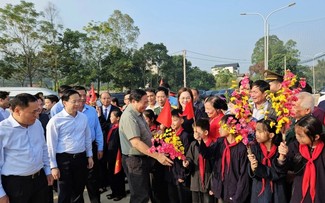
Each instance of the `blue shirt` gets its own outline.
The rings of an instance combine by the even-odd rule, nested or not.
[[[98,151],[103,151],[103,135],[102,131],[98,117],[97,112],[94,108],[90,106],[85,104],[82,112],[86,115],[88,119],[88,123],[91,133],[91,135],[92,141],[96,141],[98,149]]]
[[[61,99],[60,98],[59,102],[58,102],[51,108],[51,112],[50,113],[51,117],[52,117],[63,110],[64,108],[64,106]]]
[[[74,117],[68,114],[64,108],[63,110],[50,119],[46,127],[47,131],[47,142],[50,159],[50,164],[51,168],[57,167],[56,156],[57,153],[68,153],[73,154],[80,153],[86,151],[87,157],[92,156],[92,144],[91,135],[86,115],[80,112],[77,112],[77,115]]]
[[[43,168],[46,174],[49,175],[50,173],[50,165],[49,160],[48,149],[45,141],[44,132],[41,124],[39,120],[36,120],[35,123],[27,127],[28,128],[22,126],[10,115],[7,119],[3,120],[0,124],[0,167],[1,175],[11,175],[26,176],[31,175],[37,172]],[[0,178],[0,197],[4,196],[5,192],[2,186]]]

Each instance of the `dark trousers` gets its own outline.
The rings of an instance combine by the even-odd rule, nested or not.
[[[33,177],[31,176],[6,176],[2,175],[1,178],[3,187],[6,193],[9,198],[10,203],[47,203],[48,201],[48,188],[47,179],[43,170],[40,171],[40,172]]]
[[[123,171],[123,168],[119,173],[115,174],[114,175],[115,169],[115,168],[117,152],[116,150],[108,150],[107,152],[108,158],[107,163],[108,161],[108,177],[111,183],[110,185],[111,187],[113,197],[114,196],[124,196],[126,195],[125,186],[125,180],[124,182],[125,175]]]
[[[99,181],[99,161],[97,158],[98,148],[96,143],[94,141],[92,145],[93,157],[94,164],[93,168],[89,169],[88,173],[88,177],[86,185],[87,190],[89,197],[91,203],[100,203]]]
[[[191,192],[188,187],[187,187],[182,184],[180,184],[176,185],[172,183],[168,183],[168,194],[170,202],[171,203],[190,203],[192,202],[191,197]]]
[[[127,176],[130,190],[130,203],[148,203],[149,199],[150,181],[149,174],[151,166],[151,158],[150,158],[146,156],[129,156],[123,155],[122,158],[122,163],[126,176]]]
[[[83,203],[83,197],[82,199],[84,189],[86,184],[88,172],[87,165],[88,161],[85,152],[73,155],[65,153],[61,153],[56,155],[57,164],[60,171],[60,178],[58,182],[59,192],[58,203]]]
[[[198,192],[192,191],[192,203],[214,203],[216,201],[214,196],[213,195],[209,195],[209,193],[208,192],[202,193],[204,192]]]
[[[170,203],[168,195],[166,195],[168,192],[167,182],[165,180],[165,166],[161,164],[157,161],[155,161],[150,174],[151,185],[151,189],[150,198],[152,203]]]

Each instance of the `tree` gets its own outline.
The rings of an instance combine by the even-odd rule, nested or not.
[[[138,36],[139,36],[140,32],[138,27],[134,25],[134,20],[127,14],[123,14],[118,10],[114,10],[113,14],[112,14],[108,20],[108,24],[111,30],[112,31],[108,34],[109,36],[109,40],[112,46],[115,46],[123,50],[123,51],[127,51],[129,49],[136,48],[137,43],[136,42]]]
[[[231,73],[228,69],[224,69],[220,71],[219,72],[215,77],[216,83],[216,87],[219,88],[227,88],[231,87],[233,79],[234,80],[236,80],[236,75]]]
[[[194,88],[200,89],[207,90],[214,88],[216,86],[216,82],[214,76],[206,71],[204,71],[200,70],[196,65],[195,67],[191,68],[188,71],[187,78],[188,86]]]
[[[318,62],[316,66],[314,67],[315,69],[315,86],[316,90],[318,90],[324,86],[325,86],[325,80],[324,82],[325,74],[325,60],[323,59],[321,60],[316,61]],[[310,84],[312,84],[311,82]]]
[[[148,85],[151,87],[158,85],[158,83],[161,78],[166,79],[168,72],[168,68],[167,64],[169,64],[171,60],[171,57],[167,54],[168,50],[167,50],[166,46],[161,43],[159,44],[154,44],[150,42],[149,42],[139,49],[140,50],[135,51],[134,56],[135,64],[138,65],[142,72],[143,87],[144,86]]]
[[[296,71],[296,67],[299,61],[298,56],[299,58],[299,52],[296,48],[296,42],[292,40],[289,40],[285,43],[276,36],[272,34],[269,38],[269,70],[279,73],[283,75],[284,73],[284,67],[285,63],[288,69],[295,73]],[[262,74],[264,71],[264,37],[258,40],[255,45],[251,60],[253,64],[249,69],[251,74]]]
[[[59,75],[60,73],[59,68],[60,64],[58,64],[60,55],[60,48],[59,39],[62,35],[63,25],[59,23],[59,13],[57,9],[53,3],[49,2],[45,9],[44,14],[45,19],[43,22],[43,30],[47,33],[46,38],[46,42],[43,46],[43,50],[40,54],[42,59],[41,69],[41,73],[40,78],[47,77],[53,79],[54,81],[53,89],[56,91],[59,86]]]
[[[21,1],[19,5],[6,4],[4,8],[0,8],[0,28],[1,32],[0,41],[0,52],[5,56],[4,59],[8,59],[7,63],[13,70],[11,77],[19,80],[24,83],[25,79],[28,78],[30,86],[33,86],[33,79],[38,70],[37,61],[37,56],[40,49],[40,46],[44,40],[45,33],[42,30],[42,23],[39,19],[42,15],[42,13],[38,13],[34,8],[34,4],[29,2]]]

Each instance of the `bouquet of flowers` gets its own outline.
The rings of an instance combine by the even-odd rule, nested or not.
[[[277,116],[276,133],[280,133],[284,126],[285,130],[286,129],[290,128],[291,121],[289,118],[294,116],[294,113],[292,111],[293,103],[298,100],[297,99],[296,95],[301,91],[300,87],[293,89],[292,88],[295,84],[297,81],[297,76],[293,74],[290,70],[287,70],[284,76],[284,80],[282,83],[282,87],[279,91],[274,94],[275,93],[270,93],[269,92],[268,97],[272,102],[272,108],[275,109],[276,115]],[[299,82],[301,87],[303,88],[307,85],[306,84],[305,78],[301,78]],[[271,125],[275,125],[275,123],[271,123]]]
[[[235,139],[238,142],[242,141],[246,146],[249,144],[249,135],[254,134],[255,128],[255,123],[251,118],[252,116],[251,107],[249,103],[249,88],[250,90],[249,83],[249,78],[246,74],[240,83],[243,88],[242,92],[237,89],[233,92],[231,97],[230,100],[234,105],[233,107],[235,115],[239,122],[235,125],[231,125],[234,127],[230,131],[230,133],[238,134],[237,135]],[[237,121],[232,120],[228,120],[226,125],[228,125],[235,122]],[[222,126],[225,127],[227,126]]]
[[[162,153],[167,154],[173,161],[176,157],[180,160],[185,160],[184,149],[184,147],[180,139],[176,134],[171,128],[167,128],[164,133],[158,133],[154,135],[153,134],[152,142],[152,146],[153,147],[149,148],[149,152],[153,153],[154,152]]]

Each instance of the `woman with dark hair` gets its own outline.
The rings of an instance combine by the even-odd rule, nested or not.
[[[295,176],[293,182],[293,186],[291,202],[308,202],[321,203],[325,202],[325,195],[323,195],[323,189],[325,186],[325,152],[324,147],[325,135],[322,129],[322,124],[318,119],[311,115],[307,115],[299,120],[295,125],[296,140],[288,146],[283,141],[278,148],[279,156],[276,163],[276,167],[279,172],[284,173],[289,170],[294,172]]]
[[[219,136],[219,131],[220,125],[219,123],[221,119],[224,115],[223,111],[225,111],[228,109],[227,104],[225,99],[217,96],[209,96],[205,101],[205,111],[207,114],[209,118],[210,124],[210,128],[209,135],[211,139],[215,142]]]
[[[184,111],[186,106],[188,102],[192,101],[192,105],[193,103],[193,97],[192,92],[190,88],[182,87],[178,92],[178,109]],[[189,133],[191,137],[190,141],[192,141],[194,140],[193,135],[193,128],[192,126],[194,122],[194,119],[188,119],[185,117],[184,116],[184,121],[182,125],[185,131]],[[195,109],[194,105],[193,108],[194,116],[196,120],[197,120],[203,116],[203,114],[200,109]]]

